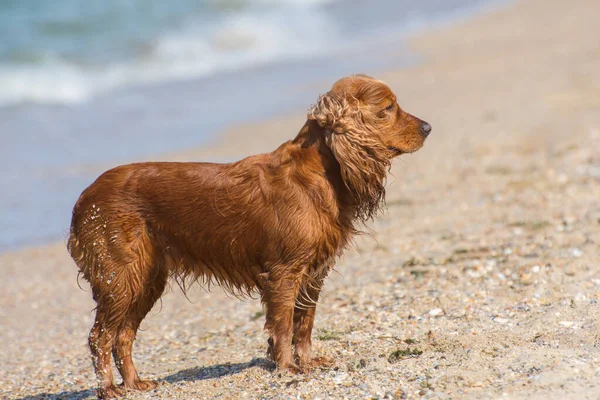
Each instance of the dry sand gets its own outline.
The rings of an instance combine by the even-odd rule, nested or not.
[[[259,302],[230,299],[217,290],[211,294],[199,288],[190,294],[191,305],[175,286],[144,322],[135,347],[135,359],[143,377],[160,380],[158,389],[150,393],[129,393],[127,398],[457,398],[600,399],[600,332],[598,328],[600,285],[600,7],[597,0],[561,1],[525,0],[469,21],[412,38],[411,47],[424,58],[421,66],[377,75],[391,84],[404,108],[429,121],[435,128],[423,151],[396,162],[388,186],[388,211],[373,224],[373,237],[362,237],[335,268],[319,308],[314,335],[316,354],[334,358],[335,366],[296,376],[271,372],[271,365],[264,357],[266,347]],[[78,289],[74,265],[61,244],[0,255],[3,286],[0,296],[0,398],[92,398],[95,383],[86,345],[94,305],[85,281]],[[303,120],[302,110],[291,117],[230,129],[223,144],[180,155],[175,158],[233,157],[269,149],[295,135]],[[329,82],[315,89],[315,95],[328,87]]]

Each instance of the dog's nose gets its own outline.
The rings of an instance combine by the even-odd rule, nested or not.
[[[424,135],[427,136],[429,135],[432,129],[431,125],[425,122],[421,124],[421,130]]]

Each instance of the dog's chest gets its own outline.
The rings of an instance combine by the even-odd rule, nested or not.
[[[340,256],[346,247],[349,239],[347,233],[334,224],[326,227],[322,227],[319,243],[317,244],[308,273],[313,278],[324,277],[333,267],[338,256]]]

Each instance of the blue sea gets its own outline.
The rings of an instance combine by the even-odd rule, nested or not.
[[[403,46],[402,39],[409,34],[460,20],[504,2],[497,0],[174,0],[59,0],[4,0],[0,2],[0,251],[62,240],[68,231],[71,209],[81,191],[104,170],[115,165],[206,144],[226,126],[305,109],[340,76],[360,72],[376,75],[378,71],[419,63],[418,59]]]

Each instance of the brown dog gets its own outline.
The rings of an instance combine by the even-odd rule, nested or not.
[[[295,371],[310,366],[311,337],[317,301],[326,276],[361,224],[373,218],[384,202],[384,181],[392,159],[401,154],[418,150],[431,130],[430,125],[404,111],[397,105],[395,96],[386,84],[366,76],[359,75],[341,79],[308,111],[308,119],[294,140],[286,142],[272,153],[252,156],[230,164],[198,163],[140,163],[121,166],[104,173],[82,193],[73,210],[68,249],[83,275],[91,284],[94,299],[97,303],[95,323],[89,335],[89,344],[99,385],[98,397],[112,397],[121,393],[123,389],[114,385],[110,365],[112,353],[125,388],[144,390],[155,388],[156,382],[140,380],[132,361],[132,345],[141,322],[162,294],[169,276],[183,283],[199,280],[203,283],[217,283],[227,291],[239,295],[259,294],[266,309],[265,329],[269,335],[269,352],[279,368]]]

